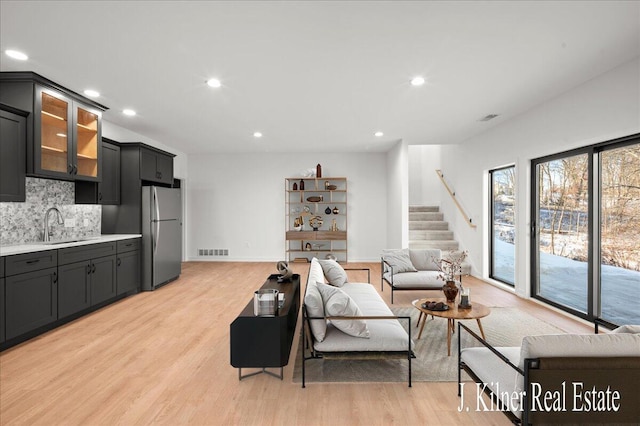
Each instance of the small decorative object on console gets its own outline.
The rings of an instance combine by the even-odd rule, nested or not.
[[[277,262],[276,267],[280,275],[277,280],[277,282],[281,282],[290,281],[293,274],[286,261],[281,261]]]
[[[304,180],[302,178],[300,181],[299,188],[300,190],[304,190],[305,188]]]
[[[278,295],[279,291],[276,289],[261,289],[254,292],[254,316],[276,316],[278,309]]]
[[[472,306],[470,302],[470,289],[468,288],[462,288],[461,297],[460,302],[458,306],[459,309],[470,309]]]
[[[333,214],[337,214],[335,215],[339,214],[339,210],[337,206],[335,208],[334,206],[333,213]]]
[[[321,178],[322,176],[322,168],[320,164],[317,164],[316,169],[316,178]]]
[[[332,209],[329,207],[328,206],[325,210],[325,215],[326,213],[328,215],[332,213]]]

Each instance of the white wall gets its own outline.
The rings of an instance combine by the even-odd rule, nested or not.
[[[517,177],[516,220],[516,293],[525,296],[529,295],[530,279],[529,253],[530,197],[530,160],[535,158],[640,132],[640,60],[634,60],[577,87],[521,115],[459,145],[442,147],[441,165],[444,173],[452,183],[459,197],[469,209],[469,213],[479,225],[475,231],[467,225],[451,201],[443,197],[442,209],[463,248],[468,249],[475,273],[488,278],[487,257],[487,173],[490,169],[509,164],[515,164]]]
[[[213,154],[188,156],[189,175],[187,221],[188,244],[186,254],[188,260],[278,261],[285,258],[285,178],[301,176],[302,172],[320,163],[324,177],[346,177],[348,181],[348,261],[378,261],[381,250],[386,247],[387,206],[387,177],[385,153],[342,153],[338,154],[322,153],[311,154],[303,153],[280,154],[268,153],[250,154]],[[197,257],[197,248],[229,249],[229,257]]]
[[[409,183],[408,160],[408,151],[406,142],[400,141],[387,153],[387,169],[388,173],[387,194],[387,246],[383,248],[404,248],[408,247],[408,187]]]
[[[408,152],[409,182],[409,205],[441,206],[441,201],[442,185],[435,171],[440,168],[441,147],[438,145],[408,145]]]

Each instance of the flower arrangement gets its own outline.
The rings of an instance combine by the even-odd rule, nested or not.
[[[464,261],[468,256],[468,252],[466,250],[454,254],[450,254],[447,258],[437,259],[433,259],[434,263],[438,266],[438,270],[441,272],[437,277],[445,282],[455,281],[455,276],[461,274],[461,266]]]

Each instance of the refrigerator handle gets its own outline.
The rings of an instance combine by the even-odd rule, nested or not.
[[[157,243],[159,235],[160,225],[159,218],[160,220],[159,213],[159,208],[157,194],[157,188],[153,186],[153,208],[154,206],[156,216],[153,224],[155,228],[153,232],[153,253],[155,254],[157,251]]]

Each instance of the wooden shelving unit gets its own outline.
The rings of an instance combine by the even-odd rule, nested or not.
[[[313,256],[321,259],[335,257],[337,261],[344,263],[348,262],[347,229],[348,196],[347,177],[335,177],[305,178],[285,178],[285,230],[285,251],[286,257],[290,262],[301,261],[310,261]],[[315,230],[312,225],[317,225]],[[321,223],[315,221],[319,219]]]

